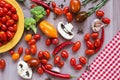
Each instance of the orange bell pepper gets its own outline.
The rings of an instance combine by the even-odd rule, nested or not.
[[[43,33],[47,36],[51,38],[56,38],[58,35],[56,28],[51,24],[48,22],[44,20],[45,21],[43,21],[39,23],[39,27]]]

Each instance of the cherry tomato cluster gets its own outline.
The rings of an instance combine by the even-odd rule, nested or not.
[[[9,3],[5,2],[7,1],[1,0],[0,1],[0,46],[1,46],[7,43],[14,37],[15,33],[17,30],[18,15],[15,7]]]
[[[102,18],[102,22],[104,22],[106,24],[110,24],[110,19],[106,17],[104,19],[104,12],[102,10],[98,10],[97,12],[96,10],[96,15],[98,18]]]
[[[0,59],[0,70],[4,70],[6,66],[6,61],[4,59]]]
[[[76,70],[81,70],[84,64],[85,65],[87,63],[87,59],[83,56],[79,57],[79,62],[81,63],[77,64],[77,62],[75,58],[71,58],[70,61],[70,65]]]
[[[95,49],[99,47],[101,43],[100,39],[99,38],[99,33],[97,32],[93,32],[92,34],[86,33],[84,37],[85,42],[86,40],[86,45],[88,49],[84,52],[88,55],[93,55],[95,53]],[[92,37],[93,41],[90,40],[90,37]]]

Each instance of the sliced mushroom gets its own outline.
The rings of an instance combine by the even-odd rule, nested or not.
[[[95,19],[92,23],[92,30],[95,32],[99,32],[101,28],[106,26],[106,24],[105,24],[99,19]]]
[[[18,74],[19,76],[25,79],[31,79],[32,77],[32,70],[28,65],[27,63],[23,61],[19,61],[17,66]]]
[[[72,32],[73,26],[71,23],[68,23],[64,24],[63,22],[59,22],[58,25],[57,29],[60,35],[64,38],[68,40],[72,39],[74,37],[74,33]]]

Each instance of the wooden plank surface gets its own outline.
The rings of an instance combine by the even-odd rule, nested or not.
[[[74,39],[72,41],[80,40],[82,42],[82,46],[80,50],[76,53],[75,54],[72,52],[70,47],[64,49],[68,50],[68,51],[70,55],[69,59],[65,60],[65,65],[61,70],[62,73],[68,73],[77,77],[79,77],[84,71],[86,66],[84,66],[82,70],[78,71],[76,71],[70,66],[69,61],[71,57],[74,57],[78,59],[80,55],[81,56],[85,56],[84,51],[86,48],[85,43],[84,45],[83,35],[86,33],[91,31],[90,28],[91,22],[96,18],[94,14],[92,16],[87,19],[84,23],[80,24],[72,22],[73,26],[74,24],[74,30],[72,31],[76,32],[78,28],[78,26],[83,27],[84,27],[84,34],[77,34],[75,32],[76,35]],[[102,52],[102,50],[109,42],[120,29],[120,4],[119,6],[120,0],[110,0],[102,9],[104,12],[105,10],[105,17],[107,17],[111,19],[111,24],[107,27],[105,29],[105,41],[103,46],[101,50]],[[7,64],[5,69],[4,71],[0,71],[0,80],[24,80],[20,78],[17,73],[17,67],[16,69],[17,64],[18,63],[12,60],[10,55],[9,55],[7,51],[6,53],[2,54],[0,54],[0,59],[3,58],[5,59]],[[37,43],[37,45],[39,48],[39,50],[47,50],[51,52],[52,52],[54,48],[53,44],[51,47],[46,47],[44,43],[46,43],[43,41],[47,38],[46,36],[42,36],[41,40]],[[55,20],[54,22],[53,18],[53,14],[52,12],[49,18],[47,18],[47,22],[48,21],[54,25],[55,26],[57,26],[57,23],[60,21],[65,21],[67,20],[63,17],[65,16],[60,17],[60,18]],[[33,76],[31,80],[45,80],[45,78],[50,76],[45,73],[42,75],[38,75],[34,70],[34,72]],[[17,50],[19,46],[23,46],[25,49],[27,46],[27,45],[24,40],[24,35],[25,37],[26,32],[25,32],[21,40],[15,48],[14,50],[17,51]],[[31,16],[28,9],[25,9],[25,7],[21,5],[22,8],[24,13],[25,17],[27,17]],[[83,6],[81,11],[84,10],[88,10],[88,8],[94,6],[91,3],[89,4],[84,8]],[[94,55],[90,58],[90,63],[92,62],[99,53],[98,53]],[[64,1],[62,0],[54,0],[58,3],[56,4],[60,4]],[[66,0],[66,3],[63,3],[67,6],[69,5],[69,1],[71,0]],[[60,79],[52,77],[52,80],[62,80],[64,79]],[[59,37],[60,38],[60,42],[66,41],[64,40],[66,39],[62,39],[60,35]],[[40,33],[42,35],[44,34],[39,30],[38,33]],[[78,78],[72,78],[74,79],[70,79],[72,80],[76,80]],[[53,61],[51,58],[50,63],[53,63]],[[24,56],[21,56],[21,60],[23,57]]]

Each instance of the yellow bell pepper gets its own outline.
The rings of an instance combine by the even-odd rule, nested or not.
[[[51,24],[48,22],[44,20],[45,21],[43,21],[39,23],[39,27],[43,33],[47,36],[51,38],[56,38],[58,35],[56,28]]]

